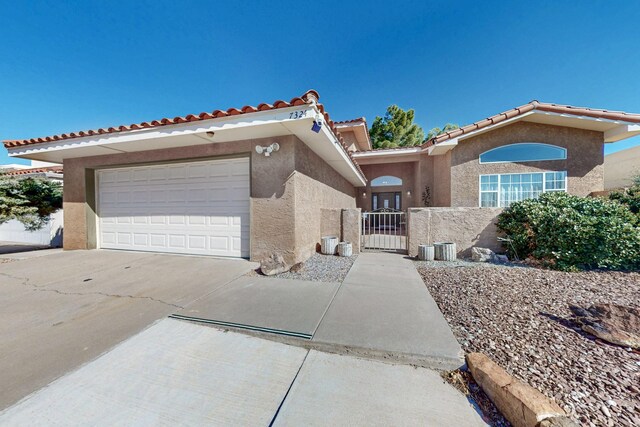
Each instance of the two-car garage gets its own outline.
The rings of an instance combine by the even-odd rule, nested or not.
[[[250,165],[248,157],[238,158],[138,166],[97,170],[96,175],[98,230],[98,248],[117,249],[158,252],[239,257],[249,257],[250,183]]]

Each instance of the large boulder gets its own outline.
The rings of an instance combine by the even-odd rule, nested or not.
[[[491,249],[478,247],[472,247],[471,250],[472,261],[477,262],[489,262],[494,260],[495,254]]]
[[[596,304],[586,308],[573,305],[568,306],[576,317],[576,321],[581,325],[582,330],[596,337],[611,343],[622,346],[636,349],[640,349],[640,309],[632,307],[623,306],[614,304]]]
[[[286,272],[289,268],[281,254],[274,252],[267,257],[261,260],[260,265],[260,269],[263,274],[269,276]]]

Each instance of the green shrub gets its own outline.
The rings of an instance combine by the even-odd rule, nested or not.
[[[49,220],[50,215],[62,208],[63,199],[62,194],[62,187],[60,183],[38,178],[17,179],[10,176],[0,174],[0,225],[15,218],[24,225],[26,230],[34,231],[43,227]]]
[[[627,206],[614,201],[610,201],[603,198],[579,197],[560,192],[542,194],[538,199],[530,199],[514,203],[499,216],[497,226],[512,240],[513,246],[506,249],[513,255],[514,248],[519,258],[532,257],[552,268],[569,271],[585,269],[618,269],[627,270],[640,268],[640,228],[638,222],[639,217],[633,214]]]
[[[627,205],[630,210],[635,214],[640,215],[640,178],[636,178],[633,186],[627,189],[620,191],[613,192],[609,195],[609,199],[614,200],[620,203]]]

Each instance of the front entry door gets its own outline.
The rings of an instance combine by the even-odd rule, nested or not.
[[[401,192],[382,192],[378,193],[372,193],[372,210],[375,211],[379,209],[394,209],[400,212],[401,208]]]

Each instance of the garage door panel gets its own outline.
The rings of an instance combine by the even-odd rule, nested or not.
[[[249,159],[224,160],[136,167],[125,169],[98,171],[98,204],[100,243],[102,248],[124,249],[244,257],[249,256]]]

